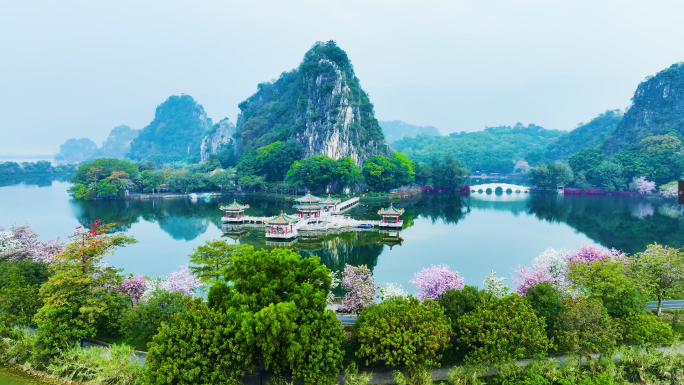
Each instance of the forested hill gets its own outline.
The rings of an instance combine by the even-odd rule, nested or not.
[[[326,155],[334,159],[350,157],[358,164],[372,155],[388,155],[389,151],[382,131],[374,115],[374,108],[368,96],[363,90],[346,53],[332,41],[326,43],[318,42],[307,52],[298,68],[288,72],[283,72],[276,81],[258,84],[256,93],[238,105],[241,111],[237,120],[237,152],[242,153],[257,149],[278,141],[283,142],[293,141],[304,147],[304,156]]]
[[[606,139],[602,147],[608,154],[614,154],[631,146],[638,145],[645,137],[668,134],[672,134],[680,138],[684,138],[684,63],[677,63],[651,77],[647,77],[645,81],[639,84],[632,99],[632,105],[625,114],[623,119],[617,127]]]
[[[519,123],[514,126],[489,127],[482,131],[453,133],[448,136],[437,137],[426,135],[420,135],[415,138],[406,137],[393,143],[393,148],[408,155],[409,159],[427,163],[434,157],[440,157],[446,155],[452,155],[462,161],[473,171],[495,172],[504,173],[512,172],[516,161],[523,158],[533,150],[542,149],[560,138],[566,132],[557,130],[548,130],[533,124],[526,126]]]
[[[211,119],[207,118],[204,108],[189,95],[174,96],[169,98],[157,107],[153,121],[141,131],[140,135],[132,141],[128,157],[134,160],[150,160],[155,162],[182,161],[198,162],[200,158],[200,149],[204,134],[211,126]]]
[[[390,143],[402,139],[407,136],[414,137],[418,135],[423,134],[434,136],[441,136],[440,132],[436,127],[430,126],[419,126],[408,124],[399,120],[395,120],[393,121],[379,121],[387,142]]]
[[[548,161],[561,160],[566,161],[573,154],[586,147],[593,147],[602,145],[605,139],[618,125],[622,121],[623,115],[620,110],[609,110],[599,115],[588,123],[580,123],[578,127],[561,136],[555,141],[550,143],[546,148],[538,149],[526,155],[525,160],[532,164],[537,164],[541,162]]]

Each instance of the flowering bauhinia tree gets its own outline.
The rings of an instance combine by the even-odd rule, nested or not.
[[[632,184],[635,190],[639,193],[644,195],[648,195],[652,194],[655,190],[656,186],[655,182],[649,181],[643,176],[633,179]]]
[[[140,275],[125,277],[122,284],[118,286],[116,290],[121,294],[127,296],[131,296],[131,301],[135,303],[141,300],[146,288],[148,280],[144,276]]]
[[[495,270],[491,270],[490,274],[487,276],[483,282],[486,291],[493,295],[495,297],[500,298],[504,296],[508,293],[509,289],[502,283],[508,278],[497,278]]]
[[[190,272],[188,265],[180,265],[179,270],[171,273],[169,278],[161,283],[160,288],[170,292],[181,292],[186,295],[193,297],[194,295],[194,290],[201,286],[201,282]]]
[[[548,248],[542,252],[539,256],[534,259],[531,266],[519,266],[515,271],[519,277],[514,277],[513,281],[517,287],[517,291],[520,296],[525,296],[530,288],[540,283],[545,282],[549,283],[557,287],[562,287],[567,286],[566,276],[567,272],[568,258],[571,254],[568,250],[564,249],[557,250],[552,248]]]
[[[60,238],[40,241],[36,232],[31,229],[28,225],[12,226],[9,231],[5,231],[0,227],[0,260],[16,260],[29,259],[38,262],[52,262],[55,256],[63,251],[64,245],[59,239]]]
[[[387,283],[385,287],[380,289],[380,297],[382,301],[387,300],[391,298],[398,297],[407,297],[408,293],[404,290],[402,285],[398,285],[397,283]]]
[[[436,300],[447,290],[452,289],[461,290],[464,286],[464,278],[459,275],[459,272],[450,270],[449,266],[443,264],[438,265],[433,265],[429,268],[424,268],[420,271],[414,274],[414,279],[408,282],[420,289],[416,296],[420,301],[426,298]]]
[[[597,261],[604,261],[611,260],[612,256],[611,251],[601,247],[596,247],[592,246],[582,245],[578,251],[568,256],[567,260],[569,264],[580,263],[591,263]]]
[[[374,281],[372,277],[372,273],[365,264],[357,267],[347,264],[343,272],[342,287],[348,290],[343,299],[342,308],[343,310],[357,315],[363,308],[373,303],[377,295],[377,291],[379,287]]]

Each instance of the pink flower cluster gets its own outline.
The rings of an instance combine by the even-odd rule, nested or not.
[[[572,264],[587,263],[591,263],[597,261],[603,261],[611,259],[611,251],[600,247],[596,247],[584,245],[582,245],[579,250],[575,253],[568,256],[567,259],[568,263]]]
[[[37,233],[27,225],[20,226],[13,226],[9,231],[4,233],[2,245],[0,245],[0,259],[16,260],[29,259],[38,262],[43,262],[48,263],[53,261],[55,255],[63,251],[64,244],[57,239],[39,241]]]
[[[342,310],[349,312],[353,314],[357,314],[365,307],[372,304],[377,295],[377,291],[379,287],[374,281],[372,277],[372,273],[365,264],[357,267],[347,264],[343,272],[343,277],[341,286],[347,290],[342,302]]]
[[[464,287],[464,278],[459,275],[459,272],[450,270],[448,266],[444,264],[434,265],[429,268],[424,268],[420,271],[414,274],[414,279],[408,282],[419,288],[419,292],[415,295],[419,300],[428,299],[436,300],[447,290],[452,289],[459,290]]]
[[[169,278],[161,283],[160,288],[170,292],[181,292],[186,295],[194,296],[194,290],[201,286],[200,282],[190,271],[188,265],[183,265],[179,267],[179,271],[172,272]]]
[[[639,194],[650,195],[655,191],[656,186],[655,182],[648,181],[644,175],[638,178],[634,178],[633,183],[636,190]]]
[[[136,276],[128,277],[124,278],[122,283],[116,290],[122,295],[131,297],[132,302],[137,302],[141,299],[144,292],[147,286],[147,280],[141,275],[134,275]]]

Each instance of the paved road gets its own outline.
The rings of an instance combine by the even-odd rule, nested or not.
[[[684,307],[684,300],[664,300],[666,301],[662,301],[662,309],[683,309]],[[656,310],[657,308],[657,302],[648,302],[647,305],[647,309],[650,310]]]

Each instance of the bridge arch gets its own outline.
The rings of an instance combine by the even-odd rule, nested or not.
[[[469,186],[470,193],[485,193],[489,194],[498,192],[497,190],[503,193],[511,194],[514,193],[529,193],[530,188],[526,186],[517,185],[505,183],[490,183],[486,184],[481,184],[477,185]]]

